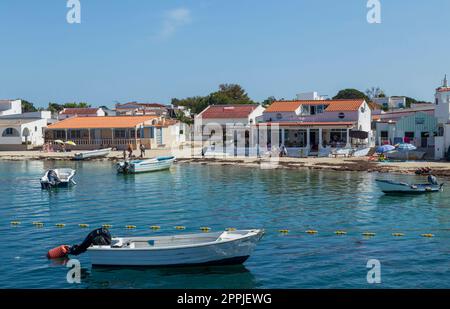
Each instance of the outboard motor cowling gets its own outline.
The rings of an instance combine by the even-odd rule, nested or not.
[[[91,231],[81,244],[72,246],[62,245],[48,251],[47,256],[50,259],[56,258],[60,258],[64,257],[68,255],[79,255],[85,252],[92,245],[111,245],[112,238],[110,232],[105,228],[101,228]]]

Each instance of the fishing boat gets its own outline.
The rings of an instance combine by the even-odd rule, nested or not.
[[[45,172],[44,176],[40,180],[42,190],[43,189],[47,189],[55,187],[66,187],[71,185],[75,185],[77,183],[72,179],[75,175],[76,171],[74,169],[66,168],[62,168],[58,169],[50,169]]]
[[[400,182],[396,182],[388,180],[378,180],[377,178],[376,182],[381,191],[388,194],[390,193],[411,194],[417,194],[434,192],[438,192],[443,190],[443,183],[439,184],[428,184],[430,183],[422,184],[411,184]]]
[[[207,233],[170,236],[148,237],[113,238],[111,245],[90,246],[86,251],[90,257],[92,265],[113,266],[177,266],[200,265],[214,265],[241,264],[247,260],[264,233],[262,230],[239,230],[230,232]]]
[[[112,238],[110,232],[103,227],[90,232],[81,244],[72,246],[63,245],[50,250],[47,255],[50,259],[65,257],[71,255],[78,255],[87,252],[93,266],[182,266],[205,265],[221,265],[242,264],[247,260],[264,234],[264,230],[258,229],[226,231],[211,233],[202,233],[166,236],[144,237],[126,237]]]
[[[173,156],[163,156],[154,158],[143,160],[123,161],[117,164],[117,170],[119,173],[132,174],[144,172],[160,171],[161,170],[169,169],[172,165],[176,158]]]
[[[105,149],[100,149],[89,151],[79,152],[75,153],[74,158],[74,160],[84,160],[93,158],[106,157],[110,153],[112,148],[103,148]]]

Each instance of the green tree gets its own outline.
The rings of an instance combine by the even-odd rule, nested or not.
[[[278,100],[273,96],[271,96],[269,97],[262,102],[262,106],[265,107],[271,106],[270,105],[274,102]]]
[[[77,102],[70,102],[63,104],[63,107],[66,108],[87,108],[91,107],[91,105],[85,102],[75,103]]]
[[[254,104],[255,102],[250,99],[248,95],[245,91],[240,85],[234,84],[221,84],[218,91],[211,93],[205,97],[199,96],[182,99],[173,98],[171,103],[175,106],[185,106],[190,109],[192,113],[198,114],[208,106],[211,105],[219,105],[242,104]]]
[[[360,91],[356,89],[348,88],[349,89],[344,89],[339,91],[337,95],[333,97],[334,100],[341,99],[364,99],[368,102],[370,101],[369,97],[367,95]]]
[[[386,97],[385,92],[379,87],[372,87],[366,90],[366,94],[369,98],[371,100],[375,98],[382,98]]]
[[[24,113],[31,112],[35,112],[39,110],[34,106],[34,104],[26,100],[21,100],[22,102],[21,107],[22,105],[22,112]]]

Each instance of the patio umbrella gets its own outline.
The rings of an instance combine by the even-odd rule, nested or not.
[[[77,144],[72,141],[66,141],[65,143],[69,145],[76,146],[76,145]]]
[[[386,153],[391,151],[395,149],[395,147],[391,145],[382,145],[384,146],[380,146],[376,148],[376,152],[379,153]]]
[[[61,140],[56,140],[54,142],[59,144],[63,144],[65,143]]]
[[[413,145],[408,143],[402,143],[396,146],[398,151],[406,152],[407,157],[406,159],[408,162],[409,158],[409,151],[415,150],[418,148]]]

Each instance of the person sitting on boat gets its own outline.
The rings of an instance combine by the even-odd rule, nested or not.
[[[428,183],[432,185],[438,185],[438,182],[436,177],[431,173],[429,173],[428,178]]]

